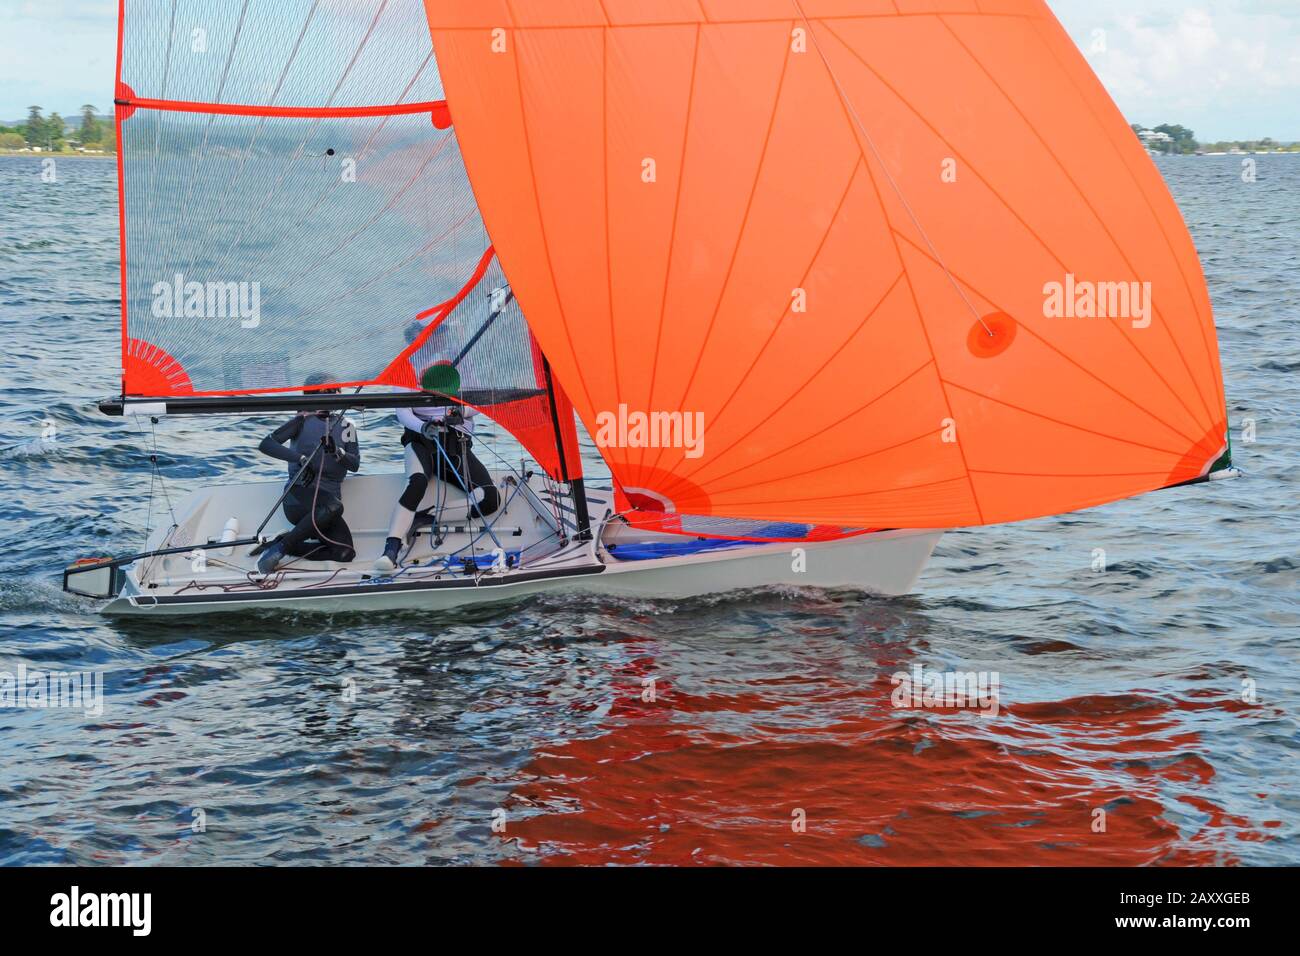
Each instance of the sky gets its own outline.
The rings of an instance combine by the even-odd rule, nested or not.
[[[1167,122],[1191,127],[1202,142],[1255,139],[1268,136],[1280,141],[1300,141],[1300,0],[1047,0],[1131,122],[1152,125]],[[114,62],[117,0],[0,0],[0,123],[23,117],[31,103],[68,116],[89,102],[106,111],[110,106]]]

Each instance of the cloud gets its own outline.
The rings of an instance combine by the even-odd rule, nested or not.
[[[89,101],[107,112],[111,107],[116,49],[117,0],[28,0],[0,4],[0,122],[25,117],[28,105],[36,104],[67,115]]]
[[[1204,140],[1269,137],[1300,141],[1300,0],[1047,0],[1131,121],[1152,124],[1170,122],[1190,126]],[[21,117],[32,102],[51,110],[71,111],[88,101],[107,109],[112,93],[112,74],[116,50],[117,0],[1,0],[0,5],[0,121]],[[331,0],[335,8],[369,7],[375,0]],[[1097,30],[1105,36],[1105,52],[1090,52]]]
[[[1182,0],[1047,0],[1072,35],[1116,101],[1133,122],[1152,124],[1163,122],[1178,123],[1194,128],[1202,140],[1251,138],[1269,135],[1282,140],[1300,140],[1300,2],[1293,0],[1216,0],[1189,4]]]

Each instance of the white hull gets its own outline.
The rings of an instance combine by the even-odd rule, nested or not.
[[[267,609],[321,612],[432,611],[485,602],[512,600],[543,592],[576,592],[654,598],[681,598],[766,586],[849,587],[888,596],[911,591],[943,531],[885,531],[825,542],[764,544],[637,560],[621,560],[614,555],[624,545],[674,545],[689,539],[633,530],[618,520],[599,522],[595,541],[561,543],[544,485],[536,480],[517,493],[504,475],[498,482],[509,505],[493,521],[500,543],[514,558],[511,568],[470,573],[438,564],[443,555],[471,547],[471,535],[449,531],[437,551],[425,533],[406,556],[407,568],[396,576],[379,575],[371,566],[382,547],[390,509],[405,482],[401,475],[358,477],[345,482],[346,517],[354,535],[359,560],[349,565],[300,562],[268,581],[256,573],[247,546],[228,554],[213,552],[199,572],[188,554],[142,559],[127,570],[125,588],[103,610],[107,615],[179,616]],[[177,510],[178,527],[157,534],[149,549],[162,549],[218,540],[228,518],[235,517],[250,534],[277,499],[282,488],[277,482],[209,488],[192,494]],[[465,523],[465,496],[451,491],[443,515],[443,524]],[[473,550],[483,557],[496,547],[479,536]],[[285,529],[282,513],[266,529],[270,535]],[[603,515],[608,504],[596,495],[593,512]]]

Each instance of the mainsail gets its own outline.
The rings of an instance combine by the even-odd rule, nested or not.
[[[1074,510],[1201,478],[1226,462],[1226,411],[1211,305],[1191,237],[1158,173],[1072,41],[1040,0],[425,0],[442,81],[483,219],[529,323],[632,505],[696,515],[868,527],[944,527],[1002,522]]]
[[[464,396],[511,430],[554,477],[581,476],[572,407],[550,374],[496,260],[462,164],[420,0],[122,0],[117,99],[123,236],[123,396],[254,396],[326,386],[415,386],[420,362],[455,361]]]

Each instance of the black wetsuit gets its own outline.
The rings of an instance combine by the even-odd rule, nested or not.
[[[435,439],[408,428],[404,429],[401,440],[417,456],[422,472],[409,476],[408,485],[399,502],[402,508],[414,513],[425,496],[432,476],[459,488],[471,496],[477,489],[483,498],[478,504],[471,506],[471,514],[484,518],[493,514],[500,508],[501,500],[490,473],[472,451],[473,440],[467,433],[453,429],[446,430]]]
[[[262,440],[260,449],[263,453],[288,463],[289,482],[297,478],[305,456],[310,472],[292,488],[284,503],[285,516],[295,526],[279,539],[286,553],[296,557],[345,563],[356,559],[352,535],[343,517],[341,485],[348,472],[359,471],[360,455],[354,426],[342,418],[330,419],[315,413],[301,413]],[[328,445],[321,449],[327,430],[329,434]]]

